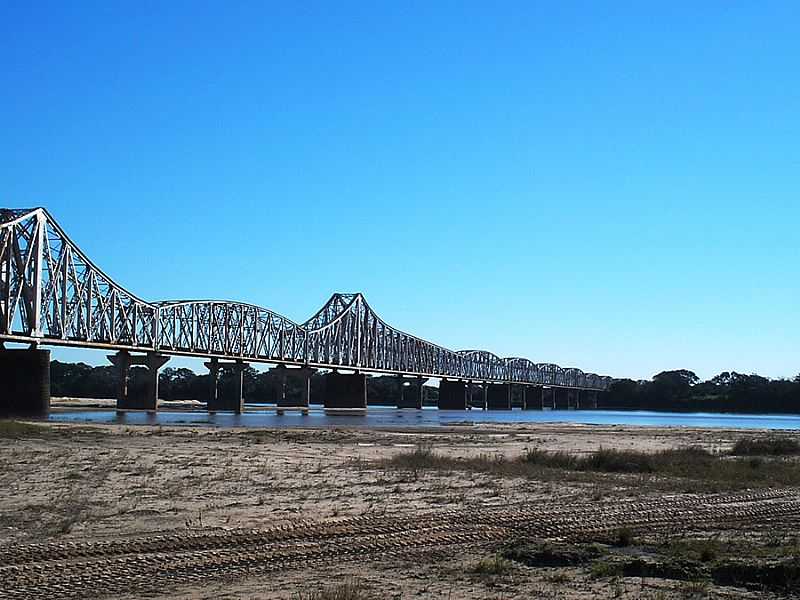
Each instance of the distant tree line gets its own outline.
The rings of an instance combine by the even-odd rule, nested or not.
[[[51,395],[56,397],[103,398],[116,398],[118,379],[115,367],[110,365],[93,367],[84,363],[69,363],[51,361]],[[209,394],[209,374],[198,374],[187,368],[166,367],[159,372],[159,398],[166,400],[190,400],[207,401]],[[243,372],[244,397],[249,402],[275,403],[280,387],[280,378],[273,369],[261,372],[248,365]],[[367,392],[371,403],[393,405],[398,395],[397,378],[389,376],[369,377],[367,383]],[[147,368],[133,366],[130,371],[129,393],[136,394],[143,391],[147,384]],[[218,387],[220,395],[234,394],[236,382],[231,370],[221,369]],[[319,398],[324,386],[324,374],[317,372],[311,378],[312,403],[314,397]],[[300,397],[300,378],[288,377],[286,381],[286,392],[288,397]],[[438,396],[438,388],[426,386],[428,401],[435,401]]]
[[[726,371],[704,382],[693,372],[686,369],[660,372],[649,381],[615,380],[607,393],[600,395],[598,408],[667,411],[769,413],[800,413],[800,375],[791,380],[769,378]],[[113,365],[93,367],[83,363],[67,363],[52,361],[51,366],[51,394],[56,397],[115,398],[117,393],[117,376]],[[159,373],[159,398],[167,400],[195,400],[204,401],[208,399],[209,382],[207,374],[197,374],[190,369],[166,367]],[[244,395],[247,402],[276,402],[279,387],[279,378],[273,369],[261,372],[248,365],[244,371]],[[371,403],[393,405],[398,395],[397,378],[390,376],[368,377],[368,396]],[[146,387],[146,368],[132,366],[129,390],[134,394]],[[223,395],[231,394],[236,386],[231,370],[221,370],[218,392]],[[311,378],[312,399],[319,398],[324,388],[324,374],[317,372]],[[299,379],[288,377],[286,390],[289,397],[299,397]],[[438,388],[426,385],[426,404],[436,403]]]
[[[800,374],[792,380],[784,379],[770,379],[754,374],[749,375],[732,372],[724,372],[704,382],[693,372],[686,369],[660,372],[649,381],[617,380],[612,384],[608,393],[601,395],[599,408],[616,409],[635,409],[665,411],[764,413],[800,413]]]

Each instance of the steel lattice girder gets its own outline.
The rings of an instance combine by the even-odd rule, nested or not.
[[[453,351],[391,327],[374,312],[362,294],[336,294],[310,319],[301,325],[266,308],[238,302],[203,300],[147,302],[130,293],[95,266],[43,208],[21,210],[0,208],[0,340],[148,351],[203,357],[212,356],[262,362],[307,365],[320,368],[346,368],[385,373],[606,390],[613,379],[548,363],[536,363],[524,358],[503,358],[482,350]]]

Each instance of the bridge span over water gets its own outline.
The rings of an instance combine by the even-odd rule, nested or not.
[[[316,314],[301,324],[265,308],[240,302],[207,300],[145,301],[120,286],[96,266],[67,235],[44,208],[27,209],[0,209],[0,342],[29,344],[29,350],[6,349],[0,352],[0,379],[6,412],[49,402],[49,353],[41,346],[71,346],[115,351],[109,358],[119,372],[118,408],[157,408],[158,370],[173,356],[205,357],[210,376],[208,404],[211,410],[242,410],[242,371],[248,363],[269,363],[281,369],[284,391],[286,377],[299,377],[305,391],[292,405],[308,406],[311,373],[327,369],[324,402],[325,407],[360,408],[366,407],[366,373],[398,376],[402,403],[420,408],[425,380],[439,378],[439,408],[467,408],[471,385],[483,388],[485,405],[491,408],[510,408],[513,389],[521,391],[523,407],[540,408],[545,404],[596,405],[597,393],[607,390],[612,378],[517,357],[503,358],[484,350],[451,350],[394,328],[383,321],[360,293],[334,294]],[[149,387],[144,397],[132,397],[128,389],[130,367],[138,364],[148,367]],[[217,389],[220,369],[232,369],[239,377],[239,393],[232,398],[221,398]],[[288,404],[284,393],[280,393],[278,403]]]

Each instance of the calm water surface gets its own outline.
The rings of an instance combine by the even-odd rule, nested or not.
[[[259,428],[349,426],[397,428],[410,427],[430,427],[477,423],[548,423],[557,422],[612,425],[669,426],[758,429],[800,429],[800,415],[768,415],[701,413],[675,413],[640,411],[581,410],[514,411],[450,411],[427,408],[420,410],[398,409],[386,407],[370,407],[366,413],[331,413],[313,405],[306,416],[293,411],[281,415],[260,406],[249,406],[244,414],[219,413],[211,414],[204,411],[161,411],[154,413],[133,411],[121,412],[114,410],[56,410],[48,416],[51,422],[104,423],[122,424],[239,426]]]

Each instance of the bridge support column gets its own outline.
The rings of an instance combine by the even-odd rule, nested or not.
[[[437,405],[439,409],[446,410],[466,410],[467,406],[467,383],[463,381],[449,381],[441,379],[439,389],[439,397]]]
[[[466,382],[466,404],[468,409],[476,408],[476,406],[482,410],[486,410],[487,404],[487,385],[482,383]],[[476,403],[476,390],[478,399]]]
[[[523,394],[524,392],[523,401],[524,401],[523,408],[526,410],[541,410],[544,406],[544,390],[542,386],[523,386]]]
[[[116,409],[123,409],[132,408],[129,405],[128,392],[129,378],[130,374],[131,358],[129,352],[122,350],[113,355],[107,355],[108,359],[116,369],[117,373],[117,399]]]
[[[511,410],[511,384],[486,384],[487,395],[486,410]]]
[[[290,369],[282,365],[280,365],[273,370],[278,375],[278,390],[276,404],[279,407],[289,407],[308,408],[310,400],[310,385],[311,377],[315,371],[308,367],[304,367],[297,369]],[[290,390],[287,385],[288,379],[299,380],[299,394],[292,394],[294,390]]]
[[[551,386],[547,387],[543,387],[542,392],[542,409],[546,408],[554,410],[557,408],[556,398],[557,394],[557,388]]]
[[[157,410],[159,385],[159,369],[168,362],[169,357],[153,352],[147,354],[143,356],[139,355],[133,356],[126,350],[122,350],[113,355],[108,355],[109,361],[116,367],[118,379],[117,388],[117,410],[124,410],[132,409],[137,410],[148,410],[153,411]],[[129,389],[131,366],[147,366],[147,385],[143,395],[132,397]]]
[[[398,397],[397,408],[408,408],[421,409],[423,404],[424,396],[424,384],[426,379],[422,377],[416,377],[412,379],[407,379],[402,377],[398,377],[399,392]]]
[[[362,373],[356,373],[347,375],[333,371],[325,375],[325,389],[324,406],[326,409],[331,408],[355,408],[366,409],[367,405],[367,396],[366,375]]]
[[[213,358],[209,361],[203,364],[209,369],[209,394],[207,404],[207,409],[212,412],[221,411],[232,411],[238,414],[242,412],[244,407],[243,390],[243,373],[248,364],[241,361],[222,363],[217,358]],[[220,369],[230,368],[233,372],[234,385],[233,394],[224,394],[220,397],[219,382]]]
[[[204,363],[204,365],[209,371],[208,376],[209,388],[208,392],[207,409],[210,410],[215,410],[218,403],[219,393],[219,371],[221,366],[217,358],[212,358],[211,360]]]
[[[153,407],[149,410],[157,410],[159,387],[159,370],[169,361],[169,357],[155,353],[148,353],[144,359],[143,363],[148,367],[148,384],[146,402]]]
[[[588,409],[593,410],[597,409],[598,405],[598,392],[595,390],[586,390],[585,395],[584,408]]]
[[[244,386],[243,373],[248,364],[241,361],[237,361],[231,366],[234,377],[234,396],[230,402],[235,413],[239,414],[243,412],[244,408]]]
[[[553,387],[553,408],[556,410],[565,410],[569,408],[569,391],[564,388],[559,388]]]
[[[0,348],[0,416],[25,416],[30,417],[47,415],[50,407],[50,351],[35,348],[25,349],[8,349]]]

